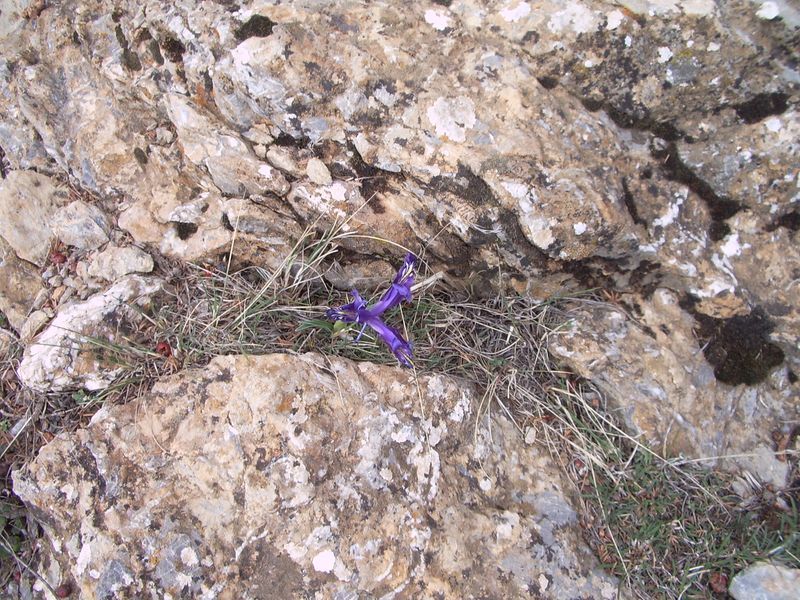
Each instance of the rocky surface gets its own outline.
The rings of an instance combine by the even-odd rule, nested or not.
[[[203,4],[65,2],[49,6],[9,0],[5,3],[0,68],[0,144],[11,167],[63,175],[104,200],[109,217],[141,243],[185,260],[210,259],[232,247],[239,259],[276,266],[307,224],[351,218],[346,226],[414,248],[425,243],[431,266],[445,270],[452,281],[490,294],[496,282],[541,299],[560,290],[599,286],[623,295],[624,316],[576,315],[577,332],[558,341],[566,365],[602,382],[609,395],[635,407],[624,420],[656,445],[695,456],[714,456],[740,443],[719,416],[745,414],[756,431],[740,450],[768,444],[769,432],[797,424],[800,323],[797,301],[798,246],[797,87],[795,40],[799,12],[788,3],[713,2],[709,0],[604,2],[477,2],[418,3],[403,11],[388,3],[311,3]],[[49,238],[44,219],[34,251],[21,250],[8,226],[2,233],[21,258],[41,265]],[[705,342],[742,330],[745,358],[729,361],[729,346]],[[97,248],[109,231],[103,218],[73,218],[94,231],[85,245]],[[368,261],[381,246],[367,238],[352,238],[345,244]],[[615,346],[622,357],[607,374],[596,367],[607,362],[609,339],[632,334]],[[651,385],[630,389],[644,368],[633,348],[646,348]],[[657,323],[678,319],[680,335],[659,334],[642,319]],[[3,187],[22,179],[44,176],[12,170]],[[759,365],[738,368],[765,348],[769,351]],[[62,228],[56,230],[67,245],[81,245]],[[666,305],[652,295],[657,288],[674,298]],[[700,346],[705,358],[687,352]]]
[[[616,598],[617,582],[602,573],[583,542],[569,493],[561,484],[558,468],[543,450],[524,445],[517,430],[503,415],[495,418],[490,428],[474,429],[476,400],[468,386],[442,376],[423,376],[417,382],[409,371],[307,354],[303,356],[216,357],[207,368],[191,370],[163,380],[138,401],[98,412],[88,427],[53,440],[26,470],[15,474],[15,489],[43,522],[63,572],[51,565],[52,577],[73,578],[83,597],[122,598],[149,596],[215,598],[320,597],[569,597]]]
[[[731,582],[728,592],[737,600],[791,600],[797,597],[800,586],[800,570],[788,568],[779,564],[760,562],[752,565],[737,575]]]
[[[161,288],[161,281],[156,278],[147,279],[139,276],[130,275],[120,279],[106,290],[93,295],[84,301],[72,303],[64,307],[43,331],[26,346],[18,371],[18,376],[23,384],[37,391],[57,391],[82,387],[91,390],[101,389],[108,386],[118,374],[120,369],[109,359],[103,359],[108,344],[124,343],[125,326],[137,320],[137,314],[130,306],[146,303],[152,295]]]

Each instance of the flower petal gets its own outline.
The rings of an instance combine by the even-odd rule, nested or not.
[[[379,317],[370,317],[366,322],[378,335],[387,345],[401,364],[408,367],[412,367],[411,358],[413,354],[413,349],[411,344],[403,338],[401,334],[394,328],[386,324]]]

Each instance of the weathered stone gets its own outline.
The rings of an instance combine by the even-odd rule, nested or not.
[[[306,173],[308,177],[312,182],[322,186],[326,186],[332,184],[332,177],[326,165],[320,160],[316,158],[312,158],[308,162],[306,169]]]
[[[0,184],[0,234],[14,250],[18,257],[42,267],[46,262],[52,239],[51,221],[53,213],[57,205],[57,197],[62,194],[50,178],[31,171],[12,171]]]
[[[0,361],[5,360],[11,352],[12,348],[17,341],[17,338],[8,330],[0,328]]]
[[[133,246],[121,247],[111,245],[93,257],[91,262],[87,269],[87,274],[92,277],[109,281],[114,281],[126,275],[133,273],[148,273],[153,270],[154,264],[152,257],[142,250]]]
[[[51,391],[82,387],[93,390],[107,387],[119,371],[110,359],[103,360],[102,346],[92,345],[91,338],[107,343],[114,343],[119,332],[114,323],[119,320],[134,319],[136,314],[129,305],[144,302],[161,287],[161,280],[131,275],[118,281],[107,290],[96,294],[84,301],[63,307],[46,329],[27,346],[18,370],[20,381],[25,385],[38,391]]]
[[[729,593],[737,600],[796,600],[800,587],[800,569],[793,569],[774,563],[761,562],[751,565],[734,577],[729,587]]]
[[[42,310],[34,310],[27,318],[19,330],[20,340],[26,346],[34,337],[50,320],[52,315]]]
[[[489,295],[501,287],[539,298],[576,289],[603,288],[625,296],[634,314],[640,304],[662,325],[676,318],[687,341],[693,329],[715,342],[691,358],[671,335],[629,346],[654,351],[647,360],[665,395],[651,420],[648,439],[660,446],[676,427],[690,437],[666,444],[678,452],[701,453],[737,444],[720,439],[702,443],[682,425],[667,425],[685,412],[682,387],[665,376],[688,359],[695,372],[714,374],[714,387],[693,381],[701,406],[745,407],[756,401],[793,421],[800,359],[800,311],[798,305],[797,103],[796,11],[787,3],[697,0],[606,2],[521,2],[460,0],[447,6],[327,3],[324,12],[315,2],[267,3],[234,10],[222,3],[109,2],[68,0],[43,7],[33,19],[8,9],[0,42],[0,135],[13,166],[40,161],[41,148],[47,148],[46,162],[119,209],[118,222],[139,243],[150,243],[169,256],[198,260],[231,251],[236,259],[271,267],[307,226],[343,222],[366,235],[340,239],[354,263],[386,250],[379,237],[412,249],[425,248],[428,264],[465,288]],[[764,348],[766,360],[737,379],[719,340],[749,330],[747,348]],[[605,363],[605,342],[619,331],[616,319],[586,318],[597,338],[585,340],[582,373],[602,379],[590,366]],[[619,343],[619,367],[603,380],[606,394],[623,398],[642,369],[638,356]],[[749,451],[768,446],[768,432],[786,425],[769,417],[752,422]],[[666,308],[650,298],[656,288],[674,291],[680,308]]]
[[[616,598],[617,582],[603,573],[583,543],[577,519],[556,466],[545,451],[522,444],[516,429],[504,416],[495,417],[490,433],[483,422],[475,436],[475,395],[465,385],[442,376],[413,376],[399,369],[308,354],[215,358],[208,366],[163,380],[136,402],[99,411],[87,428],[56,439],[23,471],[14,473],[15,492],[37,512],[56,551],[86,597],[190,596],[209,598],[440,596],[450,597]]]
[[[722,464],[747,469],[760,480],[781,487],[786,485],[787,467],[775,458],[770,435],[780,424],[793,422],[800,410],[800,403],[785,369],[776,370],[758,387],[732,387],[719,381],[712,366],[706,359],[695,332],[693,319],[682,310],[675,293],[659,288],[650,300],[639,304],[641,315],[638,320],[610,305],[598,303],[579,305],[570,312],[571,326],[548,338],[550,350],[578,374],[591,380],[608,395],[611,409],[634,435],[670,456],[706,457],[714,465],[716,457],[735,455]],[[748,368],[743,359],[757,360],[765,351],[742,334],[724,342],[730,356],[737,349],[742,362],[730,368],[739,371]],[[719,336],[705,343],[706,350],[718,343]]]
[[[6,243],[4,239],[0,237],[0,310],[6,317],[13,328],[19,332],[32,307],[37,296],[43,289],[43,283],[38,271],[33,265],[17,257],[13,249]]]
[[[237,135],[212,121],[195,108],[183,96],[173,95],[168,98],[170,116],[177,130],[180,144],[188,159],[207,168],[216,186],[225,194],[240,196],[247,194],[261,194],[269,192],[284,196],[289,189],[289,185],[281,173],[268,164],[260,162],[250,152],[246,145]]]
[[[64,244],[83,250],[93,250],[108,242],[109,238],[107,234],[109,227],[105,216],[101,210],[80,200],[76,200],[54,213],[52,220],[52,229],[54,233]]]

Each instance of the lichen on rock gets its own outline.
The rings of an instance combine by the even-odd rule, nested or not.
[[[217,357],[205,368],[193,369],[163,380],[132,404],[100,410],[87,428],[52,441],[28,468],[15,474],[15,490],[36,512],[64,563],[86,597],[131,597],[149,593],[218,598],[246,598],[390,594],[513,597],[535,595],[548,598],[586,595],[610,600],[616,596],[618,582],[603,573],[583,543],[571,497],[547,452],[520,443],[517,431],[504,415],[495,417],[490,432],[483,425],[473,439],[475,397],[469,386],[444,376],[426,375],[416,379],[397,369],[310,354],[301,356]]]

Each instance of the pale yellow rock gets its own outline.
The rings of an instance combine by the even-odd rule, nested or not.
[[[610,600],[616,597],[618,582],[603,572],[583,541],[568,486],[546,450],[524,445],[515,427],[501,414],[490,425],[473,415],[479,398],[463,383],[440,375],[414,377],[408,370],[315,355],[274,355],[216,357],[209,365],[161,380],[151,391],[127,405],[100,409],[87,428],[57,438],[25,469],[14,474],[14,491],[38,513],[65,569],[70,572],[84,597],[125,598],[147,594],[217,598],[376,597],[400,588],[408,596],[513,598],[545,578],[549,598],[588,597]]]
[[[53,237],[51,222],[61,194],[54,183],[50,178],[31,171],[11,171],[4,180],[0,181],[0,234],[14,250],[18,257],[41,267],[45,265]]]
[[[332,184],[332,178],[328,169],[324,163],[317,158],[311,158],[308,162],[306,169],[306,173],[310,180],[315,183],[322,186],[326,186]]]

